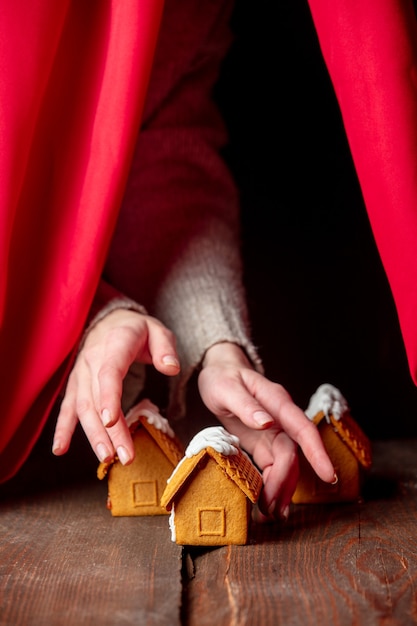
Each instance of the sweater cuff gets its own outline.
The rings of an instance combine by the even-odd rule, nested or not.
[[[134,362],[130,367],[126,376],[123,382],[122,405],[122,410],[124,414],[132,407],[143,388],[145,381],[145,366],[141,363]],[[121,296],[117,296],[112,299],[99,310],[94,316],[86,328],[77,352],[80,352],[90,331],[103,319],[115,310],[122,309],[134,311],[141,314],[148,315],[145,308],[129,298]]]
[[[92,329],[103,319],[112,312],[118,309],[122,309],[135,311],[141,314],[148,315],[146,309],[135,301],[125,296],[103,280],[101,280],[88,318],[86,327],[79,346],[78,351],[80,351],[84,344],[87,336]]]
[[[255,369],[263,374],[263,366],[256,348],[251,340],[245,291],[241,279],[241,267],[236,242],[218,225],[215,236],[207,229],[186,248],[171,267],[159,291],[155,309],[156,316],[173,331],[177,338],[177,347],[181,364],[181,373],[170,381],[171,390],[168,417],[172,419],[183,417],[185,413],[186,386],[194,372],[200,367],[206,351],[215,344],[225,342],[234,343],[244,351]]]

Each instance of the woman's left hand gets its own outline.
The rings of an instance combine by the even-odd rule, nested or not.
[[[199,377],[198,383],[201,396],[208,409],[214,413],[228,431],[238,436],[242,447],[250,454],[263,474],[264,487],[259,504],[260,509],[265,516],[275,518],[287,517],[289,505],[298,480],[298,444],[317,475],[324,481],[330,483],[335,480],[335,472],[316,427],[293,401],[282,385],[273,382],[253,369],[241,348],[234,344],[223,342],[215,345],[207,351]]]

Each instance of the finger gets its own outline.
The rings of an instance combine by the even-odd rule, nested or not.
[[[121,399],[123,371],[129,366],[123,364],[124,360],[123,353],[123,344],[113,341],[106,344],[104,351],[96,348],[84,348],[78,357],[77,361],[71,374],[72,382],[72,401],[76,415],[81,411],[88,415],[90,410],[99,416],[104,426],[113,425],[119,417]]]
[[[91,446],[100,462],[108,462],[114,457],[115,451],[108,435],[107,431],[102,422],[93,403],[80,400],[77,404],[77,413],[79,421]]]
[[[134,459],[134,450],[132,441],[124,416],[119,412],[117,423],[111,429],[107,429],[103,426],[90,394],[81,395],[82,387],[77,386],[78,400],[75,400],[73,391],[64,397],[56,427],[53,446],[53,452],[57,455],[63,454],[68,450],[72,435],[78,422],[79,421],[99,461],[104,462],[111,461],[116,451],[122,464],[129,464]]]
[[[133,461],[135,453],[133,442],[127,423],[121,412],[120,416],[115,425],[107,429],[107,433],[112,443],[114,449],[119,459],[123,465],[127,465]]]
[[[299,444],[304,454],[312,467],[319,477],[325,482],[331,483],[335,477],[335,470],[326,450],[318,430],[314,423],[309,420],[301,410],[294,411],[291,407],[287,412],[284,408],[282,422],[284,429],[291,437],[295,441]]]
[[[115,425],[110,428],[106,429],[94,410],[87,410],[79,415],[79,419],[85,433],[100,462],[109,462],[116,454],[123,465],[127,465],[133,461],[134,457],[134,449],[132,439],[125,421],[123,415],[120,415]]]
[[[148,347],[154,367],[163,374],[171,376],[177,375],[180,370],[180,364],[176,347],[176,339],[174,334],[156,319],[150,318],[148,321]]]
[[[64,399],[60,408],[55,429],[52,447],[52,451],[54,455],[59,456],[65,454],[68,450],[76,427],[78,423],[78,419],[73,407],[72,402]]]
[[[75,397],[77,386],[77,376],[74,369],[68,379],[64,395],[58,415],[54,433],[52,448],[52,452],[57,456],[65,454],[68,450],[75,430],[78,423],[78,417],[75,408]]]
[[[273,417],[267,413],[260,403],[257,400],[248,390],[243,380],[239,378],[224,378],[216,381],[215,390],[215,397],[212,391],[208,398],[203,389],[206,385],[204,378],[205,370],[200,373],[199,384],[200,390],[209,409],[213,411],[220,419],[238,417],[244,425],[252,429],[261,430],[268,428],[274,423]]]
[[[96,404],[103,424],[108,428],[116,424],[119,415],[123,390],[123,381],[133,361],[137,360],[147,363],[152,362],[161,373],[168,375],[174,375],[178,374],[180,367],[175,345],[175,339],[173,333],[156,320],[149,317],[141,330],[136,336],[134,342],[132,336],[128,331],[124,333],[113,333],[111,339],[107,344],[106,351],[101,365],[97,374],[98,390]]]
[[[300,432],[295,436],[305,456],[317,474],[324,482],[331,483],[335,480],[336,475],[334,467],[329,457],[317,428],[314,424],[309,421],[303,426],[300,426]]]
[[[134,332],[128,327],[119,327],[108,332],[105,342],[99,348],[86,350],[83,355],[88,373],[84,374],[86,379],[88,377],[96,409],[104,426],[109,427],[113,426],[119,419],[124,380],[130,367],[135,360],[138,349],[138,343],[148,344],[143,335],[147,336],[146,325],[144,323],[140,332]],[[150,362],[148,355],[143,361]]]
[[[248,369],[243,371],[243,384],[240,390],[240,394],[248,389],[246,403],[243,411],[232,389],[229,396],[223,401],[234,407],[236,415],[247,425],[251,426],[250,412],[260,406],[265,413],[273,418],[276,425],[286,432],[288,436],[299,444],[308,460],[317,474],[323,481],[331,483],[335,477],[335,470],[329,458],[317,428],[307,417],[303,411],[294,403],[285,388],[278,384],[270,381],[258,373]],[[256,406],[252,400],[256,398]]]
[[[123,381],[125,374],[125,368],[120,367],[118,363],[109,359],[99,370],[96,377],[97,394],[95,400],[95,405],[103,425],[107,428],[114,426],[120,417],[120,411],[123,389]]]
[[[274,462],[266,467],[263,472],[263,481],[264,485],[259,502],[259,509],[267,516],[274,519],[287,519],[289,511],[289,506],[298,481],[299,472],[297,446],[283,431],[276,436],[273,445],[273,449]]]
[[[114,449],[105,428],[102,423],[93,397],[91,376],[88,368],[82,358],[79,358],[72,373],[71,373],[67,390],[63,403],[63,410],[62,415],[64,419],[66,415],[71,416],[71,425],[75,424],[79,421],[92,447],[100,461],[110,461],[114,455]],[[59,437],[61,432],[61,421],[57,426],[58,431],[56,436]]]
[[[229,418],[229,431],[238,436],[241,446],[251,455],[257,466],[261,469],[264,485],[262,490],[257,513],[259,519],[286,519],[292,496],[295,490],[299,475],[298,456],[298,446],[287,434],[276,427],[263,431],[256,431],[243,424],[238,418]],[[226,421],[223,417],[220,421],[226,426]]]
[[[335,471],[328,455],[316,426],[310,421],[302,410],[298,406],[294,404],[291,398],[284,388],[274,382],[269,394],[265,392],[265,386],[259,386],[258,391],[258,398],[267,411],[272,415],[290,437],[300,445],[307,459],[317,474],[323,481],[331,483],[334,479],[335,475]]]
[[[93,396],[95,407],[104,426],[109,427],[114,425],[119,418],[124,379],[131,365],[135,359],[138,348],[138,344],[146,333],[146,324],[141,324],[141,331],[136,332],[128,326],[124,326],[110,329],[105,338],[99,345],[89,346],[83,350],[82,356],[85,362],[85,367],[88,371],[84,373],[83,380],[89,379],[89,386]],[[83,391],[87,395],[88,389]]]

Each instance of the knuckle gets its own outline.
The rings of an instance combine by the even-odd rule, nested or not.
[[[158,334],[162,336],[166,341],[171,342],[169,343],[175,342],[175,336],[172,330],[168,328],[163,324],[161,322],[157,321],[155,328],[157,329]]]
[[[95,413],[95,408],[91,400],[84,398],[77,400],[76,407],[76,409],[77,415],[81,418],[85,417],[92,413]]]
[[[121,381],[124,376],[126,372],[122,365],[115,362],[110,361],[106,363],[101,365],[98,371],[97,376],[99,383],[100,387],[104,387],[107,390],[114,387],[117,383],[117,381]]]
[[[72,418],[74,414],[74,407],[72,403],[68,400],[64,399],[59,409],[59,423],[66,422]]]

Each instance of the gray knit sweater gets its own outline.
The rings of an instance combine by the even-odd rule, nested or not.
[[[140,305],[163,322],[175,333],[182,369],[180,375],[173,381],[169,414],[174,417],[184,412],[184,388],[192,373],[200,364],[207,349],[215,343],[226,341],[234,342],[243,348],[257,369],[263,369],[251,338],[242,276],[238,194],[231,176],[220,155],[227,138],[224,126],[212,99],[212,91],[218,77],[220,66],[231,41],[229,19],[233,3],[216,0],[203,3],[199,0],[167,0],[143,121],[119,219],[103,277],[119,294],[101,310],[99,317],[118,306],[136,308]],[[135,385],[142,385],[142,379],[135,378]]]

